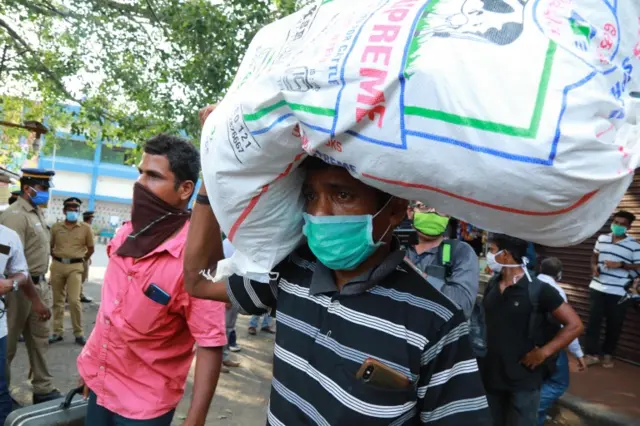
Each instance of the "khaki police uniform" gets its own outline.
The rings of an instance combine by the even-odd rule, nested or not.
[[[91,262],[91,259],[89,259],[84,262],[84,269],[82,278],[81,299],[86,299],[84,292],[84,285],[88,280]],[[94,216],[94,211],[88,211],[83,214],[83,218],[85,223],[91,228],[90,220],[92,220]]]
[[[31,311],[31,303],[22,292],[11,292],[6,295],[8,328],[7,345],[7,361],[6,368],[7,382],[10,382],[10,365],[16,354],[18,337],[23,334],[31,368],[31,380],[34,394],[46,394],[55,391],[50,373],[46,364],[45,355],[48,347],[49,329],[49,323],[40,320],[39,316]],[[47,271],[50,251],[50,242],[49,233],[42,210],[35,207],[20,196],[0,217],[0,223],[14,230],[19,236],[22,242],[30,274],[40,298],[46,306],[51,307],[52,297],[51,289],[44,277]]]
[[[80,298],[84,268],[84,260],[89,248],[94,246],[93,233],[90,226],[83,222],[77,222],[70,224],[59,222],[52,226],[51,233],[52,262],[50,271],[51,284],[53,292],[53,334],[57,336],[63,336],[63,322],[65,306],[65,300],[68,300],[74,336],[83,338],[82,317],[82,309]]]
[[[83,262],[83,268],[82,281],[81,296],[84,295],[83,288],[84,283],[88,280],[90,265],[91,265],[91,261],[90,259]]]

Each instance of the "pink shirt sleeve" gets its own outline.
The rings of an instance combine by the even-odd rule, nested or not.
[[[185,294],[189,301],[186,313],[186,319],[191,333],[199,346],[204,347],[218,347],[223,346],[227,343],[225,323],[225,303],[194,298]]]

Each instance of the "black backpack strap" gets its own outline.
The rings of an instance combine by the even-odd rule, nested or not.
[[[446,239],[438,246],[438,261],[440,265],[444,268],[444,275],[446,281],[451,277],[453,268],[453,253],[455,244],[453,240]]]
[[[532,277],[531,281],[529,281],[527,286],[529,298],[530,302],[532,306],[532,311],[529,320],[528,333],[528,337],[535,342],[536,332],[540,324],[539,318],[541,314],[540,309],[539,303],[541,290],[543,285],[536,277]]]

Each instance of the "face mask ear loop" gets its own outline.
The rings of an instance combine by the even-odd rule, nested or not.
[[[390,228],[390,225],[389,225],[382,236],[381,237],[378,241],[378,243],[382,242],[382,241],[388,232]]]
[[[391,196],[379,211],[374,215],[373,216],[374,219],[387,207],[393,198],[396,198],[392,196]],[[386,232],[385,233],[386,235]]]
[[[532,282],[532,280],[528,271],[527,264],[528,266],[529,261],[527,257],[523,257],[522,262],[523,260],[522,267],[527,278],[529,282]]]
[[[387,207],[393,198],[396,198],[393,196],[391,196],[379,211],[372,217],[372,221]],[[390,228],[390,224],[389,224],[382,236],[379,239],[377,243],[380,243],[384,238],[388,232]]]

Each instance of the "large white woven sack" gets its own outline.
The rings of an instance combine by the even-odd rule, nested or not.
[[[308,154],[347,168],[357,179],[402,198],[422,200],[442,211],[488,230],[499,231],[543,244],[557,246],[576,244],[596,232],[611,214],[630,183],[639,158],[638,110],[628,93],[639,89],[640,43],[640,1],[636,0],[323,0],[262,29],[251,43],[230,91],[204,125],[201,148],[204,177],[217,218],[237,250],[235,256],[218,267],[218,278],[234,273],[261,279],[301,241],[301,172],[296,168]]]

